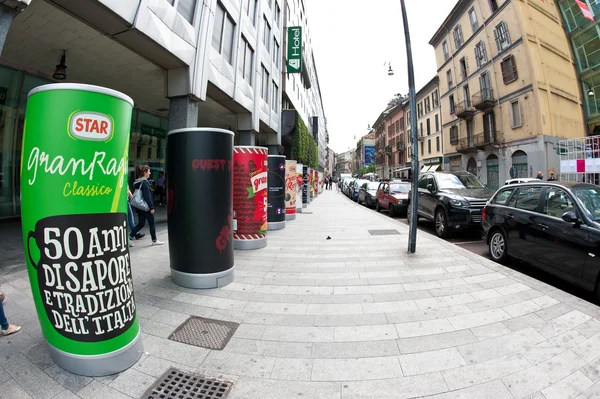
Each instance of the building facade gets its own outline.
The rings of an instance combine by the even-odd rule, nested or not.
[[[418,155],[420,170],[421,172],[442,170],[443,161],[443,137],[441,107],[439,99],[439,78],[436,76],[416,93],[416,104],[418,136]]]
[[[534,0],[460,0],[429,42],[435,50],[438,73],[443,126],[444,170],[467,170],[472,172],[491,188],[496,188],[507,178],[513,177],[535,176],[538,170],[547,175],[549,170],[558,168],[557,144],[560,138],[580,137],[584,134],[582,103],[577,74],[569,45],[557,7],[553,3]]]
[[[303,23],[306,58],[304,69],[311,80],[312,94],[292,98],[295,107],[319,118],[319,140],[324,168],[327,135],[323,108],[312,54],[303,1],[263,0],[62,0],[17,1],[19,11],[0,3],[0,102],[2,106],[0,117],[4,122],[0,127],[0,219],[20,215],[19,167],[24,115],[28,92],[39,85],[58,82],[53,73],[58,63],[66,67],[66,78],[61,82],[93,84],[118,90],[132,97],[135,103],[131,132],[129,162],[130,176],[138,164],[150,164],[154,178],[164,169],[167,132],[172,129],[197,126],[229,129],[235,133],[235,144],[266,145],[274,152],[281,150],[282,98],[285,64],[284,30],[287,25]]]
[[[354,158],[355,150],[351,149],[342,153],[336,154],[336,172],[339,176],[339,174],[352,174],[352,166],[354,162]]]
[[[575,63],[581,82],[581,93],[583,101],[587,127],[587,135],[600,135],[600,88],[600,22],[595,22],[585,18],[579,5],[573,0],[564,0],[558,2],[565,30],[567,32],[575,59]],[[596,20],[600,12],[600,4],[594,1],[582,0]]]

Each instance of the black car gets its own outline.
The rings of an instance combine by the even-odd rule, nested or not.
[[[435,222],[436,235],[445,239],[451,231],[462,230],[469,228],[479,228],[481,221],[481,212],[489,198],[493,195],[493,191],[490,190],[472,174],[467,172],[426,172],[419,177],[418,188],[418,216]]]
[[[371,208],[371,207],[375,206],[377,190],[380,184],[379,182],[364,182],[359,189],[358,200],[357,199],[358,204],[364,203],[367,207]]]
[[[486,206],[483,213],[482,227],[484,240],[488,245],[491,258],[498,262],[503,262],[509,256],[519,259],[549,272],[598,294],[597,286],[600,267],[600,186],[573,182],[539,182],[537,183],[526,183],[500,188]]]

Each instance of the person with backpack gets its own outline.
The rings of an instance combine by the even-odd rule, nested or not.
[[[139,190],[148,210],[140,209],[140,207],[135,207],[138,214],[138,223],[130,234],[130,240],[133,240],[139,232],[145,225],[146,221],[148,221],[150,233],[152,240],[152,245],[163,245],[164,243],[158,240],[156,234],[154,214],[155,212],[152,193],[148,179],[150,175],[150,167],[147,165],[138,165],[136,171],[137,178],[134,183],[134,198],[136,194],[135,191]]]

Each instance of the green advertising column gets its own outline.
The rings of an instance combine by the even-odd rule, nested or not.
[[[133,100],[122,93],[101,87],[76,84],[50,84],[33,89],[28,96],[23,139],[21,173],[22,231],[32,293],[41,327],[52,357],[59,366],[73,373],[89,376],[99,376],[113,374],[127,369],[140,358],[143,348],[134,300],[127,230],[127,174],[129,138]]]

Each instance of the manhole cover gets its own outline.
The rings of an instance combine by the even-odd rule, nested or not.
[[[233,383],[228,381],[223,381],[198,375],[188,373],[174,368],[170,368],[143,394],[142,399],[221,399],[228,397]]]
[[[222,350],[231,338],[239,325],[238,323],[209,319],[192,316],[179,326],[167,339],[187,344],[215,350]]]
[[[302,212],[302,214],[313,214],[313,212]]]
[[[368,230],[369,234],[373,236],[396,235],[400,235],[400,234],[397,230],[393,229],[381,229],[379,230]]]

